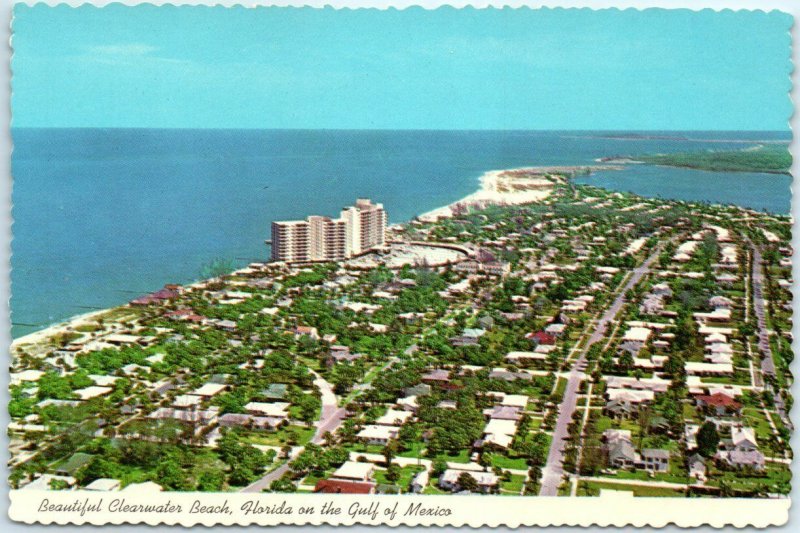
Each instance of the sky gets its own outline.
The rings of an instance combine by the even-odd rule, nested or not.
[[[375,129],[787,130],[791,109],[790,15],[777,12],[658,10],[541,10],[409,9],[403,11],[165,6],[51,7],[16,4],[13,23],[12,108],[14,127],[278,128]]]

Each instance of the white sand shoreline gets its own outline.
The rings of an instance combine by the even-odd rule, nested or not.
[[[104,309],[97,310],[73,316],[56,323],[50,325],[40,330],[35,331],[18,338],[12,340],[11,345],[12,350],[20,346],[41,343],[54,336],[79,326],[94,322],[98,317],[111,311],[121,306],[117,306]]]
[[[552,186],[547,187],[544,178],[540,179],[541,188],[515,191],[503,191],[501,185],[507,185],[504,175],[511,172],[537,171],[536,167],[528,167],[524,168],[486,171],[479,179],[480,186],[478,190],[450,204],[432,210],[420,215],[418,219],[427,222],[432,222],[440,219],[453,217],[457,206],[462,205],[479,206],[484,207],[490,205],[514,205],[537,202],[546,199],[552,191]]]

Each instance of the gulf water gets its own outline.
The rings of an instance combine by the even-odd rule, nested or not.
[[[198,279],[203,266],[216,259],[233,260],[237,266],[267,259],[270,224],[273,220],[302,218],[310,214],[333,215],[360,196],[384,203],[391,222],[400,222],[465,196],[477,189],[479,176],[489,170],[534,165],[587,165],[604,156],[747,147],[761,141],[789,141],[790,132],[673,132],[638,136],[589,132],[449,131],[164,130],[136,129],[15,129],[13,154],[12,335],[18,337],[74,315],[119,304],[171,282],[184,283]],[[648,196],[731,203],[778,213],[790,212],[790,176],[747,173],[714,173],[638,165],[622,172],[603,172],[582,181]]]

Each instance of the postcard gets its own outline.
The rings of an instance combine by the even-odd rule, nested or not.
[[[13,235],[9,412],[10,517],[22,523],[226,525],[329,524],[491,526],[599,525],[764,526],[787,523],[791,490],[792,236],[790,127],[791,15],[783,12],[649,9],[370,9],[16,4],[13,23]]]

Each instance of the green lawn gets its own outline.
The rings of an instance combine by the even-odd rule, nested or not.
[[[311,473],[306,476],[300,483],[312,486],[316,485],[316,483],[322,479],[326,479],[335,469],[329,469],[324,472],[320,474]]]
[[[560,398],[558,399],[563,398],[567,385],[567,380],[563,378],[559,377],[555,388],[555,394]]]
[[[308,443],[311,439],[316,431],[314,427],[308,427],[295,425],[291,425],[273,432],[258,432],[254,431],[244,436],[244,441],[254,444],[272,446],[282,446],[289,443],[290,432],[294,432],[297,437],[297,445],[303,445]]]
[[[684,419],[688,421],[691,420],[699,420],[699,418],[696,407],[689,403],[683,403],[683,411]]]
[[[514,458],[498,454],[492,454],[492,466],[499,467],[505,469],[527,470],[528,466],[525,459],[521,458]]]
[[[788,489],[792,474],[787,465],[772,463],[768,463],[762,475],[746,475],[743,473],[730,471],[726,472],[722,472],[712,469],[707,484],[711,486],[719,486],[720,479],[724,479],[728,483],[730,487],[736,490],[752,490],[760,486],[766,486],[770,492],[779,492],[781,488]]]
[[[411,443],[410,444],[409,449],[404,451],[397,454],[398,457],[406,457],[417,458],[422,457],[423,452],[426,447],[425,443],[421,441],[416,441]]]
[[[618,479],[627,479],[645,481],[661,481],[673,483],[688,483],[688,476],[679,470],[672,468],[673,464],[677,462],[673,459],[670,464],[671,468],[669,473],[658,473],[651,477],[646,471],[640,470],[631,471],[623,470],[618,470],[613,476],[609,476],[609,480]]]
[[[450,492],[442,490],[437,487],[430,485],[423,489],[422,494],[443,495],[450,494]]]
[[[610,482],[581,481],[578,486],[577,496],[586,496],[602,489],[606,489],[633,492],[635,497],[684,497],[683,491],[674,489],[645,486],[621,484]]]
[[[501,487],[501,491],[507,491],[517,495],[521,492],[525,481],[525,477],[521,475],[512,475],[510,481],[501,482],[500,489]]]
[[[596,427],[598,433],[601,434],[607,429],[613,428],[614,424],[613,420],[609,417],[605,416],[601,416],[597,418]]]
[[[470,461],[471,452],[468,450],[462,450],[456,455],[445,454],[440,456],[442,458],[446,461],[450,462],[463,463],[469,463]]]
[[[762,446],[767,445],[772,435],[772,429],[768,420],[761,409],[753,408],[743,408],[743,414],[744,424],[747,426],[753,427],[756,433],[756,438]]]
[[[414,466],[405,466],[400,469],[400,477],[396,482],[392,483],[386,477],[387,470],[383,469],[376,469],[374,477],[376,482],[380,484],[395,485],[399,486],[404,491],[406,491],[414,476],[420,471],[425,470],[423,466],[412,465]]]

